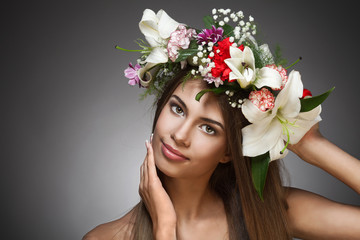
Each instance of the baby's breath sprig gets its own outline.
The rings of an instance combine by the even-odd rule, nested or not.
[[[215,22],[216,23],[221,27],[226,27],[230,22],[231,20],[234,24],[235,22],[235,27],[231,30],[233,31],[226,34],[230,34],[234,36],[236,40],[240,40],[242,41],[247,37],[251,36],[252,35],[256,35],[256,26],[254,23],[254,19],[251,15],[248,17],[248,21],[245,21],[245,17],[242,11],[235,12],[231,12],[231,10],[229,9],[221,9],[223,8],[218,9],[214,8],[212,11],[212,17]]]

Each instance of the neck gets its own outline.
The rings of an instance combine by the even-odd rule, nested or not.
[[[209,214],[209,209],[217,210],[222,208],[223,204],[220,198],[216,194],[209,186],[209,179],[177,179],[164,176],[163,175],[162,179],[164,186],[168,193],[173,203],[177,216],[179,220],[193,220],[206,215]]]

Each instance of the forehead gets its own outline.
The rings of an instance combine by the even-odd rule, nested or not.
[[[195,111],[198,113],[205,114],[208,116],[210,115],[218,120],[223,120],[222,112],[217,98],[214,94],[210,92],[205,94],[201,97],[200,101],[196,101],[195,96],[202,90],[206,88],[206,85],[204,84],[202,79],[190,79],[192,80],[187,80],[184,84],[180,84],[176,89],[173,94],[181,98],[184,102],[189,110]]]

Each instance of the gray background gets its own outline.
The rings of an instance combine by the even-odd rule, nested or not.
[[[243,10],[247,17],[250,13],[259,24],[264,40],[273,45],[278,43],[282,46],[284,56],[291,62],[301,56],[304,60],[294,67],[301,72],[305,86],[318,94],[334,86],[337,88],[323,106],[321,129],[324,135],[358,159],[360,155],[358,136],[359,132],[359,42],[357,1],[351,1],[250,1],[211,0],[201,1],[187,0],[177,1],[65,1],[13,1],[1,6],[2,13],[1,54],[0,88],[1,122],[0,126],[1,156],[1,239],[80,239],[82,235],[98,224],[118,218],[132,207],[138,200],[139,167],[145,154],[144,140],[149,138],[152,119],[151,98],[138,102],[139,89],[129,87],[122,73],[129,61],[135,62],[138,55],[113,49],[116,43],[125,48],[138,48],[133,40],[142,36],[137,26],[145,7],[158,11],[161,7],[176,20],[198,28],[202,27],[202,16],[210,13],[213,7]],[[352,204],[360,204],[360,197],[345,185],[322,171],[303,162],[292,154],[285,159],[292,185],[316,192],[334,200]]]

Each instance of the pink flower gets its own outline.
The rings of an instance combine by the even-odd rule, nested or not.
[[[262,88],[261,90],[256,91],[252,91],[249,96],[250,101],[262,111],[264,112],[266,111],[274,108],[275,99],[272,93],[266,88]]]
[[[223,82],[220,77],[212,77],[206,76],[208,77],[204,77],[204,80],[208,82],[209,84],[214,83],[215,86],[218,87],[221,85],[223,85]]]
[[[128,84],[133,86],[137,84],[140,84],[140,80],[138,76],[138,70],[142,67],[138,64],[136,64],[135,67],[130,63],[128,68],[124,70],[125,77],[127,77],[129,79]]]
[[[265,66],[273,69],[279,72],[280,75],[282,79],[282,84],[280,88],[273,88],[273,90],[282,90],[286,84],[288,79],[287,72],[287,70],[281,66],[282,65],[277,66],[274,64],[270,64],[272,65],[267,65]]]
[[[169,43],[168,41],[167,49],[169,58],[170,58],[174,63],[178,56],[178,50],[183,49],[187,49],[189,46],[190,42],[190,38],[194,36],[197,32],[193,29],[188,29],[183,25],[179,25],[178,30],[175,31],[171,33]]]

